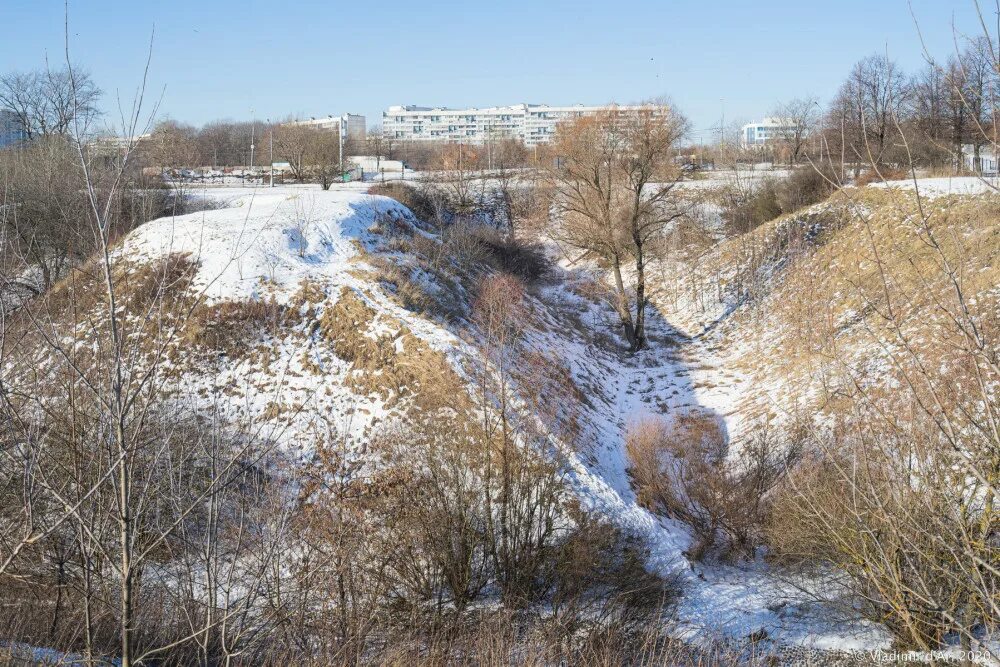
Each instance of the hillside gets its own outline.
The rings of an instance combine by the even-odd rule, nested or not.
[[[948,310],[955,305],[957,286],[973,317],[992,329],[1000,302],[1000,229],[996,216],[1000,198],[979,179],[925,179],[915,194],[912,182],[889,183],[887,187],[848,188],[830,199],[766,223],[747,235],[725,241],[712,251],[697,271],[680,275],[679,301],[662,306],[688,334],[709,346],[723,365],[741,380],[734,389],[735,419],[730,432],[739,431],[738,424],[763,420],[789,421],[802,413],[836,411],[835,399],[847,368],[871,384],[891,383],[892,360],[898,356],[903,337],[912,342],[912,351],[945,359],[957,340],[945,332]],[[713,278],[691,279],[696,273]],[[897,321],[887,322],[889,312]]]
[[[360,435],[388,417],[401,415],[421,390],[422,377],[409,375],[386,384],[385,376],[411,364],[411,356],[448,367],[461,376],[475,353],[467,342],[475,335],[466,318],[472,298],[467,289],[442,284],[421,269],[412,252],[399,252],[391,225],[376,223],[387,216],[411,225],[414,221],[392,201],[351,192],[319,193],[289,191],[278,194],[243,193],[230,199],[230,208],[147,224],[128,240],[125,251],[148,261],[169,253],[187,253],[200,262],[197,284],[205,284],[212,300],[264,299],[293,305],[302,299],[303,285],[309,284],[309,306],[298,306],[303,319],[277,335],[261,336],[256,344],[270,357],[264,370],[255,359],[224,359],[185,372],[186,391],[212,397],[223,396],[235,413],[245,410],[272,418],[274,429],[283,428],[282,411],[298,410],[294,423],[281,437],[294,449],[320,415],[336,415]],[[692,588],[686,622],[742,636],[766,624],[772,632],[784,622],[766,610],[789,593],[756,573],[709,568],[697,578],[683,554],[691,539],[683,525],[656,517],[638,506],[628,477],[624,443],[627,425],[649,414],[669,415],[688,410],[704,410],[732,420],[736,415],[734,384],[738,371],[713,358],[704,345],[678,334],[667,320],[653,317],[652,348],[634,358],[624,354],[616,340],[611,313],[594,289],[599,276],[581,270],[559,271],[530,294],[535,325],[526,344],[553,373],[570,379],[575,395],[586,397],[576,408],[583,430],[569,449],[576,471],[575,484],[584,504],[647,538],[652,548],[652,562],[664,572],[682,573]],[[339,335],[389,336],[393,346],[391,369],[346,363],[316,329],[342,308],[357,328]],[[417,313],[405,307],[398,285],[383,281],[386,261],[403,272],[443,304]],[[304,207],[311,211],[312,223],[300,232],[293,219]],[[433,312],[451,309],[450,318],[434,317]],[[403,235],[424,235],[408,228]]]
[[[843,649],[887,645],[881,628],[842,621],[803,591],[811,582],[776,575],[761,559],[734,565],[696,561],[690,554],[694,538],[688,525],[648,512],[633,488],[625,446],[629,428],[644,418],[698,414],[718,421],[734,446],[729,455],[738,461],[743,437],[759,422],[788,423],[799,413],[823,412],[833,405],[835,368],[845,363],[879,382],[888,361],[878,355],[876,307],[879,287],[873,252],[893,263],[915,330],[933,324],[925,315],[948,286],[934,283],[922,267],[932,259],[913,220],[912,192],[869,189],[848,191],[718,246],[701,275],[722,276],[719,285],[694,285],[689,270],[674,277],[680,294],[662,301],[649,321],[651,348],[629,356],[619,343],[597,269],[557,266],[525,288],[529,320],[516,352],[530,370],[513,377],[521,418],[535,422],[570,468],[572,488],[583,506],[643,539],[650,548],[649,566],[682,586],[675,632],[694,641],[722,638],[740,640],[763,630],[774,642]],[[345,185],[329,192],[296,187],[206,190],[198,195],[218,201],[220,208],[149,222],[131,233],[116,251],[134,288],[144,275],[166,276],[172,310],[152,318],[137,308],[130,313],[138,337],[154,319],[157,329],[181,327],[168,341],[166,385],[171,393],[275,441],[290,459],[309,460],[324,432],[335,431],[358,461],[366,460],[370,438],[393,423],[418,420],[445,407],[462,412],[475,394],[482,334],[473,314],[478,280],[496,269],[489,252],[479,251],[456,263],[452,246],[397,202]],[[994,197],[948,196],[929,201],[934,228],[947,231],[947,244],[961,260],[970,302],[995,315],[1000,292],[1000,237]],[[25,354],[26,366],[45,361]],[[837,355],[825,345],[836,340]]]

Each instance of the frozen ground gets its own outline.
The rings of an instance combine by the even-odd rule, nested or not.
[[[1000,177],[957,176],[953,177],[917,178],[916,186],[919,192],[925,196],[932,197],[954,194],[976,194],[988,192],[1000,192]],[[915,184],[911,178],[906,180],[890,181],[883,183],[873,183],[869,187],[882,188],[886,187],[912,190]]]
[[[401,322],[432,348],[453,356],[463,345],[452,333],[396,305],[391,299],[358,276],[360,247],[372,237],[367,230],[382,216],[412,218],[410,212],[391,199],[366,195],[364,184],[346,184],[325,192],[314,186],[287,186],[271,188],[203,188],[198,195],[221,201],[226,207],[152,221],[132,232],[121,249],[130,259],[149,260],[175,253],[186,254],[199,265],[195,283],[208,303],[272,298],[278,304],[288,304],[306,280],[318,287],[329,297],[335,298],[343,287],[351,290],[377,312]],[[269,342],[275,350],[275,359],[265,367],[256,360],[220,358],[202,372],[185,375],[183,393],[201,398],[214,408],[223,410],[233,421],[261,423],[260,416],[270,409],[286,415],[262,426],[265,436],[279,440],[290,450],[299,449],[300,436],[316,426],[319,418],[334,415],[335,427],[359,436],[375,421],[386,416],[391,410],[375,397],[360,398],[345,385],[351,365],[333,356],[321,354],[313,344],[315,336],[288,335]]]
[[[692,539],[684,525],[652,515],[637,504],[626,470],[624,435],[628,423],[650,413],[668,417],[693,407],[717,414],[731,431],[739,428],[738,399],[747,381],[725,366],[712,337],[685,336],[654,312],[649,326],[653,347],[633,357],[594,341],[587,328],[607,328],[612,320],[608,309],[581,298],[567,286],[579,276],[569,271],[536,295],[538,309],[551,326],[541,327],[531,335],[531,344],[562,358],[592,402],[585,417],[590,446],[573,454],[574,484],[583,504],[648,539],[655,568],[681,578],[685,591],[680,607],[681,632],[690,638],[726,636],[740,639],[763,629],[777,641],[827,648],[858,648],[887,645],[888,638],[878,627],[845,625],[760,564],[741,567],[692,565],[684,554]],[[180,251],[201,262],[197,283],[211,301],[271,298],[287,304],[305,278],[322,286],[328,297],[335,297],[343,286],[355,291],[381,316],[404,323],[418,338],[445,354],[457,368],[468,351],[458,336],[447,328],[402,308],[355,270],[364,263],[357,246],[370,244],[370,228],[380,216],[391,215],[404,220],[411,214],[392,200],[365,195],[363,184],[345,184],[324,192],[315,187],[241,188],[206,188],[203,195],[225,201],[227,207],[148,223],[129,236],[122,250],[131,257],[149,259]],[[335,415],[357,435],[392,410],[375,398],[358,396],[345,385],[346,364],[320,355],[311,360],[323,368],[320,376],[306,370],[304,362],[312,352],[309,343],[290,338],[273,341],[278,358],[265,369],[246,361],[224,360],[184,379],[191,394],[222,407],[235,419],[261,415],[275,402],[301,406],[296,418],[277,435],[291,451],[320,415]],[[571,319],[589,324],[586,329],[566,326]]]

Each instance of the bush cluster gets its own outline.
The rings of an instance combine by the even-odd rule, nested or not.
[[[740,444],[740,461],[735,463],[728,460],[730,444],[717,417],[704,412],[696,411],[677,415],[670,421],[656,419],[639,422],[629,430],[626,445],[631,474],[640,502],[652,511],[687,522],[694,531],[696,539],[689,552],[690,557],[699,560],[711,555],[722,557],[753,557],[757,547],[763,544],[763,529],[769,515],[770,505],[767,495],[778,484],[787,465],[795,455],[794,450],[780,448],[764,426],[756,430]]]
[[[722,216],[728,232],[733,235],[744,234],[777,217],[821,201],[830,195],[842,181],[834,169],[827,166],[820,167],[806,166],[795,169],[787,179],[767,179],[744,193],[729,192],[724,196]]]
[[[437,208],[432,198],[425,192],[416,187],[399,182],[388,182],[372,185],[368,190],[368,194],[388,197],[407,207],[419,220],[425,223],[432,223],[437,218]]]

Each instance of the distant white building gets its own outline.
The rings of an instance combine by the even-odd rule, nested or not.
[[[357,168],[367,174],[390,173],[402,173],[405,167],[402,161],[394,160],[389,160],[384,157],[363,155],[361,156],[351,156],[348,160]]]
[[[992,144],[982,145],[979,149],[979,154],[977,159],[975,148],[972,144],[962,144],[962,159],[964,168],[968,171],[975,173],[990,175],[996,175],[998,172],[998,158],[995,150]]]
[[[527,147],[551,141],[560,122],[613,108],[609,106],[585,106],[581,105],[556,107],[544,105],[520,104],[514,106],[456,109],[439,107],[393,106],[382,113],[383,136],[388,139],[412,141],[438,141],[476,143],[480,144],[491,140],[509,138],[521,140]],[[648,107],[636,106],[615,106],[620,111],[633,111]]]
[[[364,115],[346,113],[340,116],[331,116],[294,121],[287,124],[309,126],[333,132],[340,132],[344,139],[357,142],[363,142],[366,136],[366,119]]]
[[[742,148],[747,148],[764,146],[784,136],[788,136],[797,129],[793,121],[773,117],[769,117],[757,122],[749,123],[743,126],[740,137],[740,144]]]
[[[122,156],[126,149],[133,147],[141,142],[146,141],[152,136],[149,132],[141,135],[137,135],[131,138],[112,135],[99,136],[91,138],[86,144],[88,148],[94,155],[109,158]]]

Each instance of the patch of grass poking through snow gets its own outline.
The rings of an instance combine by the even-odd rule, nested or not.
[[[363,395],[375,394],[391,406],[405,398],[412,399],[416,404],[425,406],[446,405],[451,401],[464,402],[461,396],[447,396],[453,387],[464,386],[443,354],[434,350],[425,342],[411,332],[403,322],[383,314],[379,315],[353,290],[345,286],[341,290],[335,303],[325,308],[317,323],[319,332],[332,345],[334,353],[342,360],[352,365],[347,381],[350,388]]]
[[[197,308],[184,330],[184,341],[198,349],[223,354],[233,359],[243,359],[258,347],[270,347],[270,339],[280,338],[284,329],[298,322],[298,313],[287,306],[276,302],[273,298],[248,300],[227,300]]]

